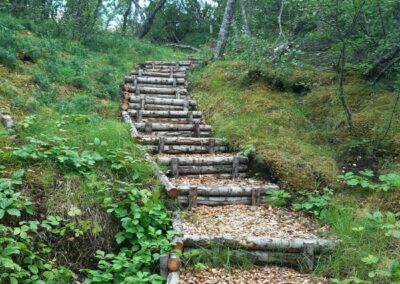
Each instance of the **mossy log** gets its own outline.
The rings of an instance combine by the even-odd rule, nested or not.
[[[334,249],[338,242],[334,240],[320,239],[285,239],[279,238],[257,237],[252,236],[242,237],[229,236],[215,237],[200,235],[184,235],[182,238],[184,248],[189,247],[198,247],[207,248],[216,245],[238,249],[266,251],[297,252],[303,252],[311,247],[315,253],[320,253],[324,250],[330,250]]]
[[[157,159],[158,163],[170,165],[173,158],[177,158],[180,166],[194,165],[195,166],[203,166],[208,165],[206,166],[217,165],[231,165],[235,159],[238,159],[239,164],[246,164],[250,161],[247,157],[243,156],[238,157],[233,155],[231,156],[215,156],[201,157],[179,156],[173,157],[175,156],[159,156]]]
[[[193,124],[178,124],[158,123],[135,123],[136,128],[139,130],[145,130],[145,128],[151,129],[149,130],[151,131],[194,131],[196,126]],[[212,129],[211,125],[201,124],[198,127],[201,132],[207,132],[212,130]]]
[[[271,184],[270,185],[256,186],[248,186],[226,185],[219,185],[211,186],[201,185],[197,186],[189,185],[177,185],[178,195],[184,196],[188,195],[191,189],[195,188],[199,196],[211,196],[234,197],[251,197],[254,190],[258,190],[262,196],[263,195],[270,190],[276,190],[280,188],[277,185]]]
[[[202,112],[200,111],[160,111],[146,110],[142,110],[141,113],[142,117],[146,117],[165,118],[188,118],[186,117],[201,118],[202,116]],[[141,110],[129,110],[128,113],[132,116],[137,116],[140,111]]]

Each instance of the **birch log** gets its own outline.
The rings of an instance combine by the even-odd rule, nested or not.
[[[206,154],[210,152],[209,146],[189,145],[165,145],[163,149],[160,153],[173,154]],[[213,150],[214,150],[215,153],[219,153],[228,152],[228,148],[224,146],[215,146]],[[158,152],[158,148],[160,148],[156,145],[147,145],[148,149],[154,152]],[[166,137],[164,138],[168,138],[170,137]]]
[[[180,78],[184,79],[186,78],[186,74],[183,72],[177,72],[179,73],[174,72],[171,74],[172,73],[163,72],[159,72],[143,70],[133,70],[131,73],[131,75],[136,75],[141,76],[152,77],[175,78]]]
[[[178,99],[167,99],[163,98],[149,97],[145,96],[144,101],[145,99],[145,104],[151,104],[164,105],[181,106],[185,106],[186,103],[190,106],[196,106],[197,104],[194,100]],[[129,101],[133,103],[138,103],[143,99],[139,96],[131,95],[129,97]]]
[[[209,145],[210,143],[211,138],[190,138],[172,137],[168,137],[164,139],[164,143],[167,145],[201,145],[201,146],[205,145]],[[160,138],[158,137],[146,137],[146,136],[141,139],[142,143],[147,144],[158,144]],[[215,139],[215,145],[218,146],[222,146],[226,145],[226,140],[224,139]]]
[[[303,252],[309,248],[312,247],[316,253],[320,253],[325,250],[333,250],[338,243],[339,242],[334,240],[320,239],[285,239],[279,238],[257,237],[252,236],[242,237],[229,236],[215,237],[200,235],[184,235],[182,238],[184,248],[189,247],[211,247],[215,244],[236,249],[240,248],[248,250],[269,251],[301,252]]]
[[[190,115],[194,118],[198,118],[202,117],[202,112],[200,111],[159,111],[147,110],[143,110],[142,112],[142,116],[145,117],[169,118],[186,118]],[[137,110],[129,110],[128,113],[133,116],[136,116],[138,112]]]
[[[271,190],[276,190],[280,188],[277,185],[271,184],[270,185],[256,186],[248,186],[226,185],[220,185],[210,186],[202,185],[196,186],[198,195],[201,196],[217,196],[238,197],[247,197],[251,198],[253,190],[259,190],[261,195],[262,195]],[[177,185],[178,194],[183,196],[188,195],[190,190],[194,186],[188,185]]]
[[[152,131],[190,131],[194,130],[194,125],[192,124],[178,124],[158,123],[151,123],[151,127]],[[201,132],[202,131],[211,131],[212,127],[209,125],[203,125],[203,124],[199,126]],[[145,129],[145,123],[134,123],[138,130],[139,129]]]
[[[144,94],[166,94],[175,95],[177,91],[181,93],[179,94],[186,94],[187,92],[188,91],[184,88],[178,87],[164,87],[166,88],[158,87],[154,87],[136,86],[136,87],[133,85],[127,84],[124,86],[124,90],[128,92],[135,92],[137,91]]]
[[[196,165],[200,166],[205,165],[230,165],[232,164],[234,159],[237,158],[240,164],[247,164],[249,160],[248,159],[248,158],[244,156],[240,156],[238,157],[233,155],[231,156],[217,156],[201,157],[179,156],[175,156],[178,158],[180,167],[181,166],[188,165]],[[171,161],[171,159],[175,157],[173,156],[159,156],[157,159],[159,163],[169,165]]]
[[[153,77],[145,77],[137,76],[136,81],[137,79],[137,83],[142,84],[152,84],[159,85],[157,84],[164,85],[171,85],[176,84],[181,85],[185,84],[185,79],[183,78],[173,78]],[[134,79],[135,74],[134,76],[126,76],[124,80],[126,84],[127,83],[134,83],[135,77]]]
[[[178,166],[179,174],[187,175],[191,175],[196,174],[196,175],[209,174],[213,174],[228,173],[232,172],[233,167],[230,165],[216,165],[212,166]],[[246,165],[242,165],[238,166],[238,172],[244,172],[248,170],[248,166]]]

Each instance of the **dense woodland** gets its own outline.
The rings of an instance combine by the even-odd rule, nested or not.
[[[144,147],[132,142],[128,128],[119,117],[121,82],[134,66],[148,60],[169,60],[200,58],[202,63],[191,71],[191,89],[208,122],[213,125],[216,137],[225,137],[234,150],[249,157],[261,175],[278,184],[280,189],[273,193],[273,202],[265,206],[280,206],[303,212],[328,228],[326,234],[335,236],[342,241],[333,253],[321,254],[312,274],[329,278],[335,283],[400,283],[400,0],[146,0],[65,0],[1,0],[0,5],[0,182],[0,283],[165,283],[158,266],[160,255],[171,250],[170,243],[175,233],[171,227],[171,217],[167,209],[171,202],[164,194],[148,163],[143,157]],[[186,266],[196,269],[217,264],[229,270],[235,265],[246,269],[247,262],[242,259],[234,263],[228,254],[216,252],[212,257],[202,257],[200,252],[196,261],[190,256]]]

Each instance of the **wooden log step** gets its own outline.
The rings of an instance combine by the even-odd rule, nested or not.
[[[207,131],[203,132],[202,130],[199,134],[197,132],[191,131],[149,131],[145,132],[144,130],[140,132],[145,135],[161,136],[170,137],[174,137],[178,136],[183,137],[211,137],[211,132]]]
[[[145,61],[145,65],[154,65],[171,66],[190,66],[192,65],[192,61],[185,60],[183,61]]]
[[[217,237],[202,235],[184,235],[181,239],[184,248],[189,247],[195,248],[198,247],[208,248],[214,245],[218,245],[238,249],[266,251],[297,252],[303,252],[311,248],[315,253],[320,253],[326,250],[334,249],[338,242],[339,241],[324,239],[293,239],[273,238],[253,236],[242,237],[230,236]]]
[[[187,104],[190,106],[197,106],[197,105],[196,101],[192,100],[180,99],[167,99],[159,98],[144,96],[144,100],[145,104],[149,104],[168,105],[179,106],[183,106]],[[129,101],[133,103],[139,103],[142,99],[140,96],[132,95],[129,96]]]
[[[198,128],[199,132],[208,132],[212,130],[212,129],[211,125],[201,124],[199,124],[196,128],[196,124],[179,124],[157,123],[135,123],[135,127],[139,130],[145,130],[145,128],[149,129],[151,131],[194,131]]]
[[[137,84],[146,84],[165,85],[174,85],[174,84],[178,85],[182,85],[186,82],[184,78],[175,78],[155,77],[145,77],[134,75],[132,76],[126,76],[124,80],[125,80],[125,83],[134,83],[136,78],[136,80]]]
[[[174,71],[171,75],[171,73],[163,72],[159,72],[149,71],[140,69],[138,70],[133,70],[131,73],[131,75],[144,76],[148,77],[152,77],[173,78],[180,78],[184,79],[186,78],[186,74],[183,72],[174,73]]]
[[[161,164],[170,165],[173,160],[177,160],[179,166],[201,166],[224,165],[232,165],[235,159],[237,159],[239,164],[248,164],[249,159],[244,156],[239,156],[234,155],[230,156],[214,156],[202,157],[180,156],[161,156],[157,157],[157,161]]]
[[[139,93],[144,94],[166,94],[175,95],[178,91],[181,95],[186,94],[187,94],[187,90],[185,88],[177,87],[167,87],[169,88],[163,87],[156,87],[136,86],[130,84],[126,84],[125,86],[124,84],[124,90],[127,92],[135,92],[138,90]]]
[[[254,191],[258,191],[260,195],[265,195],[265,193],[271,190],[276,190],[280,188],[274,184],[267,184],[269,185],[257,186],[248,186],[226,185],[201,185],[197,186],[189,185],[181,185],[177,186],[178,194],[184,196],[188,195],[191,190],[195,190],[199,196],[205,196],[238,197],[252,197]]]
[[[174,66],[156,65],[145,65],[145,66],[141,68],[146,71],[166,72],[177,72],[186,74],[186,73],[188,70],[189,69],[185,66]]]
[[[308,270],[307,265],[309,257],[301,253],[274,252],[260,251],[240,251],[240,254],[245,258],[249,259],[252,263],[263,265],[268,264],[272,264],[288,266],[294,267],[307,268]],[[189,254],[196,249],[192,248],[187,248],[183,250],[185,254]],[[207,252],[208,255],[218,252],[214,252],[209,249],[202,249],[203,252]]]
[[[201,119],[199,118],[187,119],[189,118],[167,118],[169,117],[164,118],[150,117],[142,118],[141,120],[136,116],[130,116],[133,118],[138,122],[160,123],[164,123],[181,124],[197,123],[201,123]]]
[[[172,137],[164,138],[148,136],[145,136],[141,138],[141,142],[144,144],[158,145],[160,143],[160,139],[163,139],[163,143],[166,145],[199,145],[203,146],[213,144],[216,146],[222,146],[226,145],[226,140],[224,139],[212,138],[192,138]]]
[[[162,147],[157,146],[159,145],[147,145],[147,148],[154,153],[178,154],[206,154],[210,152],[210,147],[208,146],[192,145],[165,145]],[[214,153],[223,153],[228,151],[228,148],[225,146],[215,146],[213,150]],[[169,137],[164,137],[167,138],[171,138]]]
[[[146,98],[161,99],[168,99],[168,100],[172,99],[176,99],[189,100],[190,98],[190,96],[186,94],[153,94],[147,93],[149,94],[140,94],[142,95]],[[130,96],[129,94],[128,97]]]
[[[181,106],[168,105],[150,104],[145,104],[144,106],[144,110],[163,110],[168,111],[172,110],[179,111],[183,111],[185,107]],[[138,103],[129,103],[128,105],[128,109],[137,110],[142,108],[142,105]]]
[[[233,170],[233,166],[229,165],[215,165],[211,166],[178,166],[177,168],[177,172],[173,172],[173,169],[172,169],[168,172],[174,176],[183,175],[193,175],[214,174],[231,173]],[[242,165],[238,166],[238,172],[244,172],[248,171],[248,166],[246,165]],[[171,164],[171,168],[173,168],[173,164],[172,166]]]
[[[252,205],[253,201],[251,197],[243,196],[237,196],[233,197],[225,196],[197,196],[196,201],[195,199],[196,204],[201,205],[214,206],[237,205]],[[188,196],[180,196],[180,194],[177,198],[179,204],[186,205],[190,204],[194,201]],[[262,202],[268,198],[264,196],[257,201]]]
[[[165,111],[145,110],[129,110],[128,113],[132,116],[137,116],[139,112],[141,112],[141,116],[144,117],[166,118],[190,118],[188,117],[195,118],[201,118],[202,116],[202,112],[200,111]]]

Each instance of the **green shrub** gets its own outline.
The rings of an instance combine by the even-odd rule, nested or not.
[[[0,63],[8,67],[13,68],[17,65],[17,59],[15,53],[9,51],[1,47],[0,48]]]

